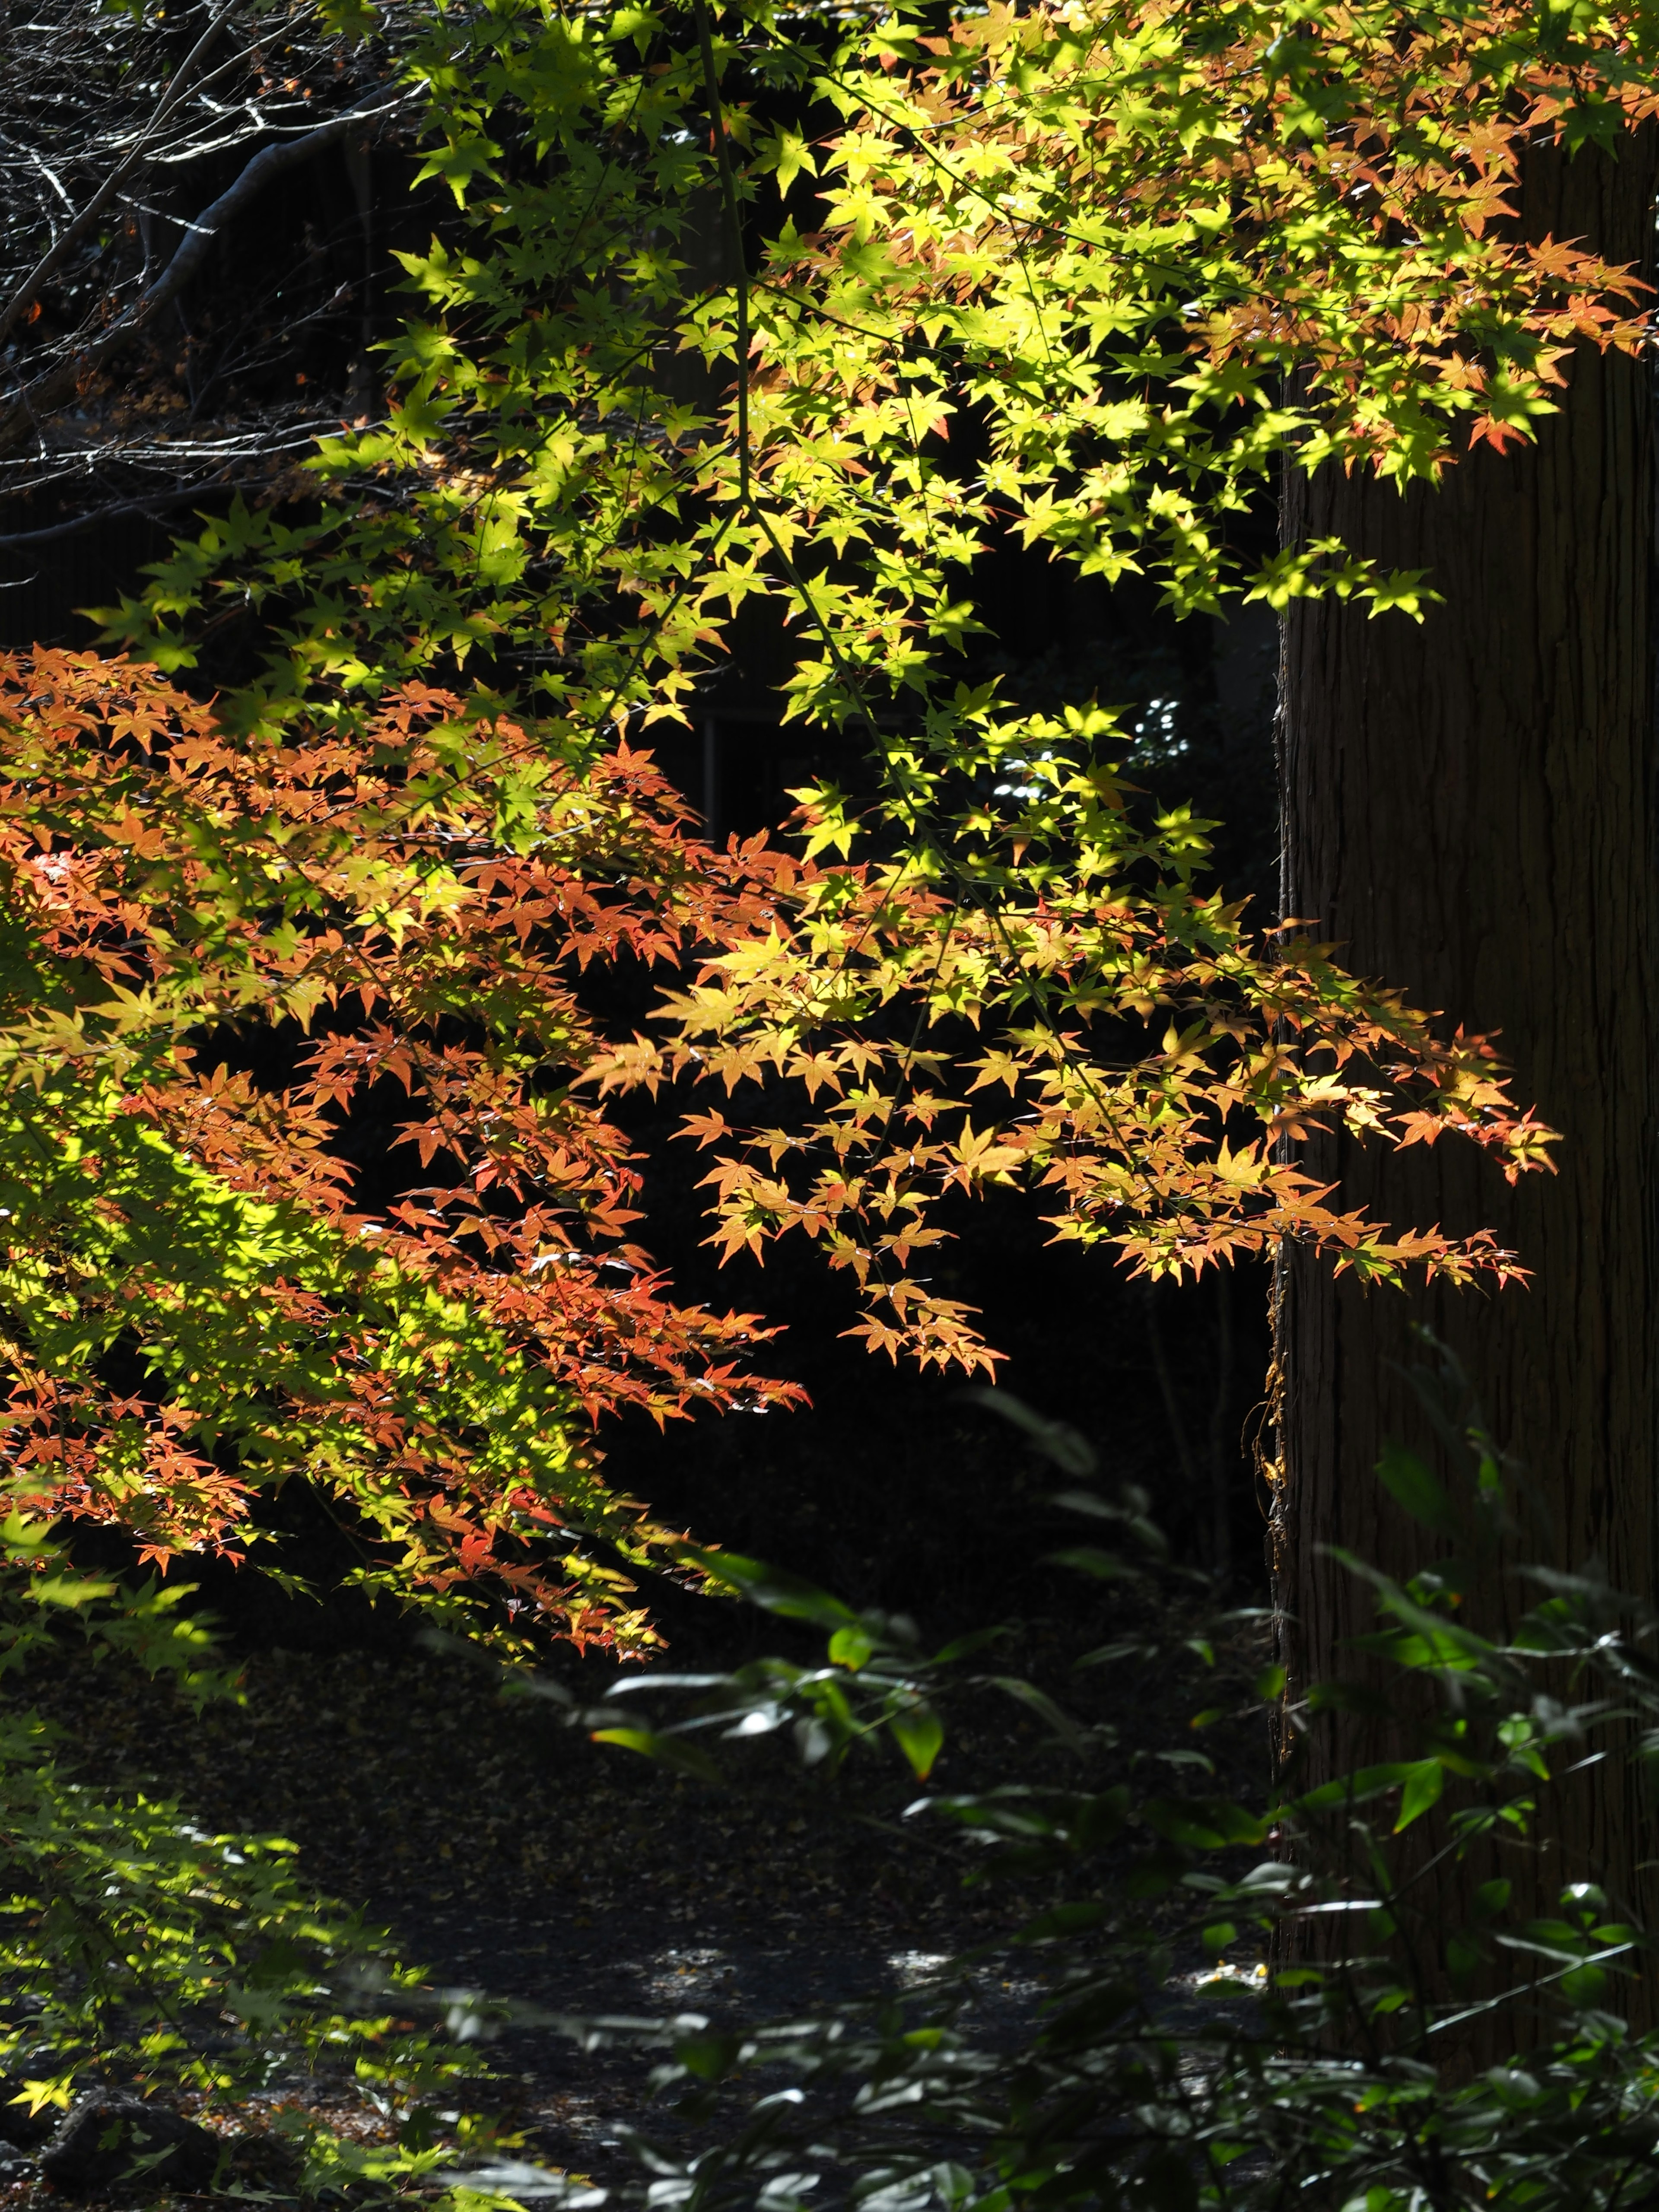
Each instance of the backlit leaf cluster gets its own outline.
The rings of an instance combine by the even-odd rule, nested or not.
[[[1381,574],[1335,543],[1260,550],[1275,471],[1326,465],[1431,477],[1469,441],[1510,447],[1558,403],[1574,344],[1638,345],[1642,289],[1579,240],[1523,239],[1512,216],[1528,148],[1598,160],[1655,105],[1647,9],[1289,4],[999,6],[953,21],[879,10],[579,9],[510,0],[471,15],[435,10],[406,64],[428,104],[422,186],[447,191],[454,212],[404,264],[411,316],[387,346],[385,418],[322,444],[311,504],[233,505],[106,614],[107,642],[189,687],[196,705],[128,665],[15,676],[8,866],[26,884],[12,1054],[17,1462],[63,1498],[177,1541],[232,1529],[252,1489],[303,1471],[367,1517],[382,1571],[441,1592],[477,1575],[583,1638],[627,1615],[599,1555],[550,1532],[586,1528],[642,1559],[646,1524],[598,1487],[585,1421],[612,1407],[777,1402],[732,1357],[757,1328],[675,1308],[634,1239],[640,1188],[599,1095],[692,1081],[685,1132],[708,1150],[714,1242],[732,1255],[798,1227],[861,1286],[872,1345],[972,1368],[994,1356],[926,1266],[967,1199],[1000,1184],[1031,1188],[1057,1231],[1174,1274],[1297,1240],[1373,1279],[1521,1271],[1492,1239],[1336,1212],[1301,1159],[1319,1126],[1390,1144],[1471,1137],[1513,1175],[1545,1164],[1550,1133],[1513,1103],[1493,1048],[1350,974],[1303,924],[1273,931],[1204,880],[1204,823],[1142,804],[1110,702],[1040,714],[974,662],[1010,546],[1113,580],[1139,571],[1186,614],[1332,593],[1389,620],[1431,609],[1432,580]],[[863,765],[807,787],[781,847],[701,842],[640,753],[692,713],[726,657],[776,664],[778,714],[851,744]],[[416,1101],[409,1138],[430,1179],[373,1202],[347,1133],[352,1111],[394,1088]],[[583,978],[647,961],[665,970],[656,1012],[596,1023]],[[255,1036],[307,1036],[298,1079],[262,1078]],[[101,684],[115,716],[53,757]]]

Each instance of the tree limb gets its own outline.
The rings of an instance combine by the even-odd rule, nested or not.
[[[128,312],[90,343],[77,349],[25,387],[0,419],[0,453],[16,444],[43,414],[47,414],[71,396],[81,380],[138,331],[179,293],[200,266],[221,230],[276,178],[367,124],[378,122],[411,96],[408,89],[383,82],[362,96],[353,106],[295,139],[265,148],[249,161],[233,184],[186,228],[186,236],[165,269]]]
[[[3,343],[20,319],[75,245],[83,237],[142,159],[151,139],[170,114],[200,63],[242,0],[228,0],[207,27],[176,71],[161,100],[130,150],[79,214],[75,216],[0,311],[0,343]]]
[[[21,550],[57,542],[109,521],[174,507],[223,490],[252,491],[260,489],[270,478],[215,478],[185,486],[178,486],[102,506],[58,523],[27,532],[0,535],[0,550]]]
[[[267,147],[251,159],[233,184],[186,228],[186,236],[161,274],[141,297],[126,324],[116,326],[124,332],[175,296],[194,275],[223,228],[279,175],[307,161],[368,122],[378,121],[409,97],[401,88],[382,83],[350,107],[295,139]]]

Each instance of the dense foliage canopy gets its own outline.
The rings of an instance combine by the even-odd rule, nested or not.
[[[976,562],[1005,540],[1109,576],[1143,572],[1182,610],[1335,592],[1398,621],[1431,589],[1323,544],[1251,553],[1251,513],[1280,465],[1431,477],[1470,439],[1505,445],[1556,404],[1572,343],[1637,344],[1638,288],[1571,240],[1517,243],[1504,210],[1529,136],[1601,147],[1650,112],[1644,10],[1224,6],[1000,10],[942,28],[896,17],[506,8],[394,27],[457,217],[404,264],[416,312],[386,350],[394,398],[385,420],[322,441],[309,504],[234,505],[106,618],[127,660],[18,663],[8,720],[11,1088],[17,1447],[41,1498],[125,1518],[155,1543],[226,1539],[252,1489],[301,1469],[362,1515],[376,1575],[445,1590],[483,1574],[576,1634],[641,1635],[599,1552],[542,1532],[568,1527],[641,1556],[660,1535],[599,1487],[586,1423],[607,1405],[778,1397],[733,1359],[756,1324],[677,1310],[635,1243],[635,1177],[599,1095],[690,1075],[733,1095],[690,1102],[726,1250],[799,1226],[863,1286],[872,1345],[971,1366],[989,1361],[966,1309],[931,1291],[913,1261],[945,1231],[941,1200],[1002,1182],[1034,1185],[1060,1234],[1112,1244],[1152,1273],[1188,1271],[1293,1237],[1373,1277],[1517,1270],[1490,1239],[1335,1214],[1296,1161],[1296,1139],[1322,1121],[1383,1143],[1472,1135],[1514,1173],[1542,1164],[1549,1133],[1510,1104],[1489,1045],[1443,1031],[1290,931],[1265,935],[1201,879],[1204,826],[1181,812],[1139,820],[1109,708],[1036,715],[975,674]],[[857,735],[868,773],[808,790],[788,843],[711,851],[641,755],[728,650],[781,638],[781,713]],[[349,1112],[377,1081],[406,1088],[425,1184],[372,1194],[350,1161]],[[597,1017],[580,976],[640,959],[680,968],[649,1027]]]
[[[434,1607],[519,1666],[539,1634],[639,1656],[656,1637],[635,1578],[647,1566],[744,1589],[833,1631],[823,1668],[761,1662],[683,1726],[599,1730],[697,1767],[690,1730],[799,1724],[810,1758],[887,1730],[925,1781],[942,1738],[933,1705],[961,1656],[717,1551],[696,1548],[601,1471],[604,1419],[784,1407],[764,1321],[682,1303],[650,1255],[649,1194],[628,1117],[643,1093],[680,1092],[681,1131],[707,1155],[713,1242],[726,1255],[795,1231],[857,1289],[854,1328],[875,1351],[991,1372],[998,1357],[926,1257],[993,1186],[1030,1192],[1059,1236],[1159,1278],[1296,1243],[1366,1280],[1501,1284],[1525,1267],[1489,1236],[1341,1211],[1307,1168],[1302,1141],[1321,1127],[1395,1146],[1468,1139],[1511,1178],[1547,1166],[1552,1133],[1511,1096],[1493,1042],[1363,979],[1293,917],[1253,916],[1206,877],[1207,828],[1134,788],[1128,731],[1109,702],[1041,712],[986,666],[996,562],[1011,548],[1113,582],[1143,578],[1181,616],[1335,595],[1388,622],[1422,617],[1435,580],[1382,571],[1334,540],[1265,547],[1275,477],[1294,468],[1430,480],[1480,443],[1503,452],[1559,404],[1577,346],[1637,349],[1644,294],[1573,240],[1518,234],[1514,189],[1540,146],[1594,160],[1652,125],[1659,21],[1645,6],[1072,0],[978,11],[558,5],[296,9],[282,79],[264,17],[222,68],[251,73],[251,135],[266,146],[159,274],[97,228],[145,149],[209,151],[220,64],[198,41],[143,84],[119,58],[159,32],[143,8],[94,34],[69,5],[52,49],[58,112],[94,48],[118,82],[125,136],[64,129],[88,198],[37,242],[0,315],[12,382],[0,444],[40,439],[27,481],[87,468],[121,482],[165,362],[162,313],[280,151],[355,143],[359,118],[418,113],[429,242],[401,253],[408,319],[380,349],[384,410],[359,356],[337,433],[286,393],[238,433],[239,495],[102,611],[102,653],[35,649],[0,663],[0,1313],[10,1574],[3,1656],[17,1665],[74,1620],[198,1693],[200,1639],[155,1588],[87,1580],[52,1524],[110,1525],[164,1569],[180,1553],[270,1544],[271,1498],[303,1481],[357,1547],[358,1581]],[[1468,1933],[1472,1978],[1493,1943],[1518,1947],[1560,1978],[1571,2014],[1565,2040],[1508,2084],[1446,2103],[1421,2052],[1440,2032],[1422,1982],[1401,1978],[1389,1844],[1460,1790],[1453,1843],[1528,1830],[1534,1795],[1589,1729],[1651,1704],[1651,1668],[1595,1578],[1558,1582],[1509,1650],[1454,1618],[1462,1558],[1411,1588],[1383,1586],[1380,1650],[1442,1691],[1420,1753],[1265,1813],[1127,1788],[936,1802],[933,1811],[1065,1871],[1140,1823],[1160,1842],[1144,1886],[1186,1883],[1222,1950],[1290,1911],[1363,1911],[1384,1953],[1225,2045],[1200,2100],[1143,1996],[1157,1946],[1116,1943],[1097,1895],[1069,1900],[1030,1942],[1076,1939],[1069,2013],[1037,2040],[1025,2075],[984,2127],[987,2191],[953,2166],[882,2203],[1257,2201],[1241,2130],[1263,2098],[1286,2148],[1258,2192],[1353,2180],[1358,2203],[1611,2202],[1652,2150],[1651,2070],[1601,2000],[1636,1937],[1597,1895],[1554,1924]],[[280,1849],[201,1837],[175,1807],[105,1805],[55,1773],[42,1730],[23,1723],[0,1745],[16,1934],[6,2063],[54,2064],[25,2099],[62,2105],[88,2063],[210,2087],[257,2077],[265,2045],[369,2043],[365,2079],[429,2064],[338,1995],[357,1937],[288,1879]],[[796,793],[788,825],[720,849],[652,758],[736,658],[773,671],[780,720],[848,739],[861,765]],[[812,2081],[860,2071],[981,2121],[988,2076],[944,2028],[791,2044]],[[1503,1480],[1487,1439],[1454,1508],[1418,1468],[1395,1468],[1407,1502],[1449,1544],[1501,1521]],[[793,2204],[765,2128],[726,2164],[670,2173],[654,2202],[702,2202],[758,2178],[768,2206]],[[1200,1865],[1281,1823],[1304,1852],[1253,1887]],[[683,2070],[703,2081],[748,2060],[741,2043],[681,2045]],[[1551,1703],[1538,1680],[1599,1670],[1605,1699]],[[1361,2097],[1320,2038],[1370,2039]],[[1572,2110],[1595,2116],[1595,2150],[1543,2139]],[[214,2070],[210,2015],[234,2021],[238,2066]],[[1139,1502],[1083,1507],[1151,1542]],[[1088,1756],[1044,1693],[999,1678]],[[1133,1579],[1118,1554],[1080,1547],[1071,1563]],[[287,335],[261,329],[250,358],[284,365]],[[1512,2110],[1539,2115],[1540,2149],[1509,2131]]]

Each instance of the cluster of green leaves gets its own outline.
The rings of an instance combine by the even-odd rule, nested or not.
[[[1012,1693],[1080,1767],[1073,1784],[1011,1777],[974,1793],[924,1792],[908,1817],[947,1824],[981,1846],[979,1874],[1051,1885],[1051,1903],[945,1978],[941,1993],[763,2027],[678,2022],[659,2086],[707,2124],[693,2149],[641,2141],[649,2203],[804,2210],[821,2193],[889,2212],[1009,2212],[1018,2204],[1249,2212],[1304,2199],[1386,2212],[1424,2207],[1607,2208],[1644,2200],[1659,2141],[1659,2035],[1632,2031],[1620,1989],[1647,1967],[1651,1942],[1565,1848],[1556,1809],[1589,1761],[1651,1757],[1659,1706],[1655,1614],[1589,1574],[1530,1570],[1539,1598],[1509,1633],[1492,1633],[1455,1601],[1476,1588],[1465,1539],[1509,1528],[1510,1475],[1474,1422],[1463,1477],[1449,1492],[1413,1455],[1392,1451],[1385,1482],[1443,1539],[1433,1562],[1407,1587],[1350,1561],[1377,1594],[1375,1694],[1399,1716],[1399,1757],[1314,1784],[1292,1759],[1264,1802],[1234,1802],[1206,1788],[1201,1752],[1123,1757],[1110,1725],[1083,1725],[1026,1679],[984,1672],[971,1644],[927,1652],[907,1621],[864,1613],[750,1561],[726,1565],[754,1603],[830,1631],[817,1663],[767,1658],[720,1677],[633,1676],[612,1697],[663,1698],[647,1728],[581,1716],[605,1740],[712,1777],[717,1745],[793,1728],[803,1758],[833,1762],[890,1737],[924,1783],[955,1712]],[[1125,1634],[1084,1663],[1200,1668],[1207,1719],[1283,1699],[1283,1670],[1247,1658],[1236,1614],[1197,1636],[1172,1627],[1168,1565],[1142,1497],[1077,1490],[1055,1500],[1097,1540],[1057,1554],[1061,1563],[1152,1601],[1125,1607]],[[971,2002],[975,1966],[1007,1972],[1008,1948],[1048,1984],[1023,2031],[976,2032]],[[1476,1887],[1469,1926],[1443,1919],[1436,1864],[1478,1852],[1501,1836],[1509,1870]],[[1087,1447],[1002,1400],[1037,1444],[1075,1476]],[[1291,1717],[1316,1729],[1352,1704],[1354,1685],[1327,1682]],[[556,2178],[520,2173],[516,2185],[557,2197]],[[1449,1370],[1443,1407],[1466,1395]]]
[[[1504,217],[1528,138],[1608,146],[1650,113],[1654,23],[1644,8],[1079,3],[997,9],[951,24],[878,9],[830,20],[760,0],[675,15],[507,0],[470,16],[440,11],[407,64],[428,96],[426,180],[449,187],[456,217],[404,264],[417,315],[386,348],[393,399],[385,421],[327,441],[311,463],[314,509],[232,509],[155,568],[149,589],[106,611],[108,640],[171,671],[228,676],[218,711],[236,732],[358,728],[391,688],[438,673],[515,711],[527,750],[576,762],[680,719],[724,653],[763,632],[780,641],[779,714],[858,734],[872,762],[860,795],[825,785],[803,794],[806,878],[764,946],[716,944],[702,981],[604,1073],[617,1086],[683,1073],[780,1091],[779,1117],[696,1116],[727,1250],[800,1227],[863,1286],[872,1345],[945,1363],[988,1364],[969,1314],[930,1292],[911,1264],[949,1195],[1020,1182],[1059,1198],[1061,1233],[1105,1241],[1154,1273],[1182,1273],[1294,1237],[1377,1279],[1516,1267],[1492,1243],[1334,1214],[1285,1149],[1319,1123],[1397,1143],[1473,1134],[1515,1171],[1542,1164],[1548,1133],[1513,1109],[1478,1038],[1443,1044],[1411,1009],[1345,976],[1317,945],[1254,940],[1237,909],[1197,884],[1203,828],[1184,813],[1126,829],[1120,725],[1107,708],[1047,718],[971,679],[990,554],[1012,544],[1110,578],[1142,572],[1183,612],[1323,592],[1418,613],[1424,580],[1382,574],[1334,544],[1250,554],[1250,518],[1278,467],[1330,463],[1432,477],[1465,435],[1504,446],[1553,407],[1572,343],[1637,344],[1636,283],[1577,242],[1519,240]]]
[[[386,1941],[354,1912],[312,1895],[298,1875],[295,1845],[276,1837],[208,1833],[179,1804],[134,1792],[112,1796],[79,1778],[64,1732],[27,1711],[12,1709],[0,1730],[0,1825],[6,1840],[0,1882],[0,2064],[15,2103],[36,2118],[66,2111],[85,2087],[197,2093],[205,2116],[229,2118],[256,2092],[276,2100],[271,2124],[291,2153],[291,2182],[307,2191],[356,2181],[403,2182],[438,2162],[429,2109],[479,2069],[475,2055],[400,2018],[422,1978],[392,1959]],[[0,1665],[15,1677],[33,1662],[136,1665],[170,1677],[193,1704],[240,1695],[234,1675],[216,1663],[210,1625],[185,1608],[190,1585],[131,1587],[79,1574],[45,1524],[14,1511],[0,1529]],[[359,2144],[332,2136],[304,2097],[317,2075],[336,2089],[345,2083],[386,2125],[386,2142]]]
[[[1635,345],[1639,287],[1573,241],[1517,242],[1500,222],[1529,133],[1609,145],[1652,110],[1653,11],[1637,8],[1209,3],[1002,7],[932,34],[921,16],[861,9],[839,26],[760,0],[678,21],[646,7],[586,11],[514,0],[465,20],[441,13],[411,65],[429,95],[428,177],[447,181],[465,220],[456,236],[403,258],[423,315],[386,348],[396,399],[385,424],[330,441],[312,465],[325,507],[299,526],[239,509],[158,566],[149,589],[111,614],[111,634],[168,668],[195,665],[216,626],[250,606],[276,630],[240,714],[290,715],[319,683],[345,698],[469,656],[591,732],[628,707],[647,722],[679,704],[745,600],[769,599],[803,640],[787,690],[795,713],[860,722],[878,747],[889,712],[939,718],[890,742],[885,807],[914,823],[951,764],[955,648],[987,618],[974,598],[974,559],[1004,533],[1111,575],[1145,568],[1182,609],[1328,591],[1415,611],[1420,579],[1382,577],[1334,545],[1288,550],[1254,565],[1227,533],[1281,455],[1432,477],[1460,424],[1501,445],[1551,408],[1571,341]]]

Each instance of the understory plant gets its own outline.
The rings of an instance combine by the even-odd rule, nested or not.
[[[567,2022],[586,2043],[642,2034],[662,2051],[656,2085],[678,2112],[672,2140],[639,2136],[641,2202],[796,2212],[843,2199],[892,2211],[1039,2204],[1268,2208],[1295,2198],[1391,2212],[1422,2208],[1644,2203],[1659,2136],[1659,2036],[1639,2021],[1650,1947],[1632,1910],[1559,1855],[1561,1804],[1589,1769],[1650,1758],[1659,1703],[1654,1614],[1589,1572],[1514,1565],[1529,1600],[1501,1635],[1483,1625],[1481,1571],[1515,1551],[1524,1476],[1498,1452],[1447,1358],[1426,1401],[1462,1461],[1444,1485],[1422,1457],[1391,1449],[1379,1480],[1440,1543],[1423,1572],[1403,1587],[1343,1559],[1376,1593],[1376,1626],[1352,1666],[1288,1711],[1263,1615],[1213,1609],[1206,1578],[1173,1565],[1142,1493],[1102,1489],[1085,1441],[995,1391],[982,1395],[1064,1473],[1053,1565],[1109,1589],[1119,1632],[1077,1663],[1123,1678],[1080,1719],[1059,1686],[996,1663],[1003,1639],[982,1632],[930,1650],[908,1619],[862,1610],[759,1561],[706,1553],[694,1564],[767,1613],[823,1635],[822,1657],[771,1656],[722,1674],[629,1673],[597,1707],[520,1665],[503,1672],[512,1696],[550,1698],[595,1737],[716,1785],[735,1745],[787,1732],[805,1763],[827,1774],[884,1750],[915,1779],[908,1819],[943,1827],[975,1847],[974,1881],[1009,1882],[1039,1905],[922,1991],[775,2024]],[[501,2160],[499,2130],[436,2112],[477,2062],[410,2025],[453,2004],[393,1964],[359,1922],[307,1895],[280,1839],[206,1835],[171,1803],[101,1798],[58,1771],[39,1724],[14,1719],[0,1753],[9,1863],[0,1938],[6,2061],[20,2104],[47,2114],[92,2086],[194,2095],[228,2130],[259,2094],[303,2148],[278,2195],[446,2189],[455,2203],[602,2200],[585,2179]],[[5,1641],[13,1671],[72,1633],[202,1698],[237,1694],[173,1591],[126,1590],[76,1575],[43,1528],[13,1516]],[[930,1779],[953,1729],[991,1699],[1013,1699],[1077,1773],[1024,1763],[974,1791],[942,1791]],[[1137,1693],[1137,1670],[1192,1681],[1198,1730],[1186,1747],[1126,1749],[1110,1715]],[[1216,1790],[1203,1729],[1261,1723],[1269,1711],[1291,1753],[1257,1796]],[[1401,1717],[1395,1756],[1340,1770],[1340,1738],[1315,1763],[1295,1747],[1383,1700]],[[386,2123],[383,2142],[351,2145],[304,2115],[306,2082],[348,2077]],[[1012,1959],[1042,1984],[1042,2000],[1014,2032],[978,2026],[975,1977]],[[1494,1859],[1467,1924],[1438,1913],[1435,1866],[1474,1852]],[[467,2034],[515,2009],[467,1999]]]
[[[1381,1699],[1400,1717],[1393,1756],[1333,1772],[1311,1784],[1306,1751],[1294,1749],[1261,1794],[1238,1802],[1206,1787],[1203,1745],[1127,1754],[1109,1721],[1082,1722],[1022,1674],[986,1671],[981,1637],[928,1652],[908,1620],[853,1608],[760,1563],[722,1557],[719,1571],[755,1605],[826,1633],[820,1659],[766,1657],[722,1675],[639,1674],[579,1719],[608,1741],[716,1781],[732,1741],[792,1729],[802,1759],[830,1770],[881,1745],[911,1768],[920,1791],[906,1817],[970,1838],[981,1857],[970,1880],[1048,1887],[1048,1902],[943,1976],[936,1990],[773,2025],[664,2023],[659,2087],[682,2121],[672,2141],[639,2137],[646,2203],[790,2211],[845,2201],[893,2212],[1028,2206],[1261,2209],[1311,2202],[1358,2212],[1642,2205],[1659,2189],[1659,2034],[1642,2021],[1652,1945],[1631,1910],[1563,1850],[1562,1803],[1598,1765],[1650,1759],[1659,1735],[1658,1617],[1595,1573],[1515,1563],[1516,1471],[1496,1451],[1449,1356],[1440,1356],[1426,1401],[1462,1461],[1447,1486],[1416,1454],[1391,1449],[1379,1479],[1441,1540],[1437,1556],[1403,1587],[1348,1558],[1331,1563],[1373,1587],[1376,1630],[1290,1714],[1259,1616],[1197,1617],[1139,1493],[1073,1487],[1053,1502],[1080,1529],[1054,1564],[1113,1585],[1125,1633],[1079,1663],[1156,1673],[1192,1670],[1202,1725],[1273,1713],[1292,1746]],[[963,1795],[928,1786],[953,1720],[1011,1695],[1043,1721],[1077,1779],[1036,1782],[1018,1772]],[[975,1971],[1013,1962],[1045,1985],[1025,2025],[988,2031],[975,2021]],[[1471,1854],[1492,1859],[1468,1923],[1443,1915],[1433,1880],[1437,1864]],[[1070,1476],[1092,1473],[1084,1439],[988,1392]],[[571,2194],[568,2181],[522,2167],[474,2171],[467,2185],[528,2202]],[[1508,1548],[1508,1572],[1527,1595],[1507,1632],[1484,1618],[1477,1572]]]
[[[102,1789],[80,1771],[72,1740],[12,1696],[0,1732],[0,2133],[33,2136],[95,2092],[172,2101],[181,2096],[225,2138],[219,2185],[233,2195],[253,2185],[308,2197],[344,2187],[399,2190],[436,2162],[434,2104],[453,2102],[479,2068],[475,2051],[406,2015],[422,1974],[398,1964],[386,1937],[351,1909],[314,1894],[300,1874],[296,1845],[278,1836],[209,1832],[182,1804],[134,1789]],[[135,1665],[170,1680],[192,1705],[241,1696],[234,1673],[216,1663],[210,1622],[188,1610],[188,1583],[127,1585],[78,1573],[46,1525],[14,1511],[0,1528],[0,1665],[15,1691],[26,1691],[30,1664]],[[278,2148],[278,2166],[250,2177],[233,2159],[256,2098],[259,2141]],[[339,2133],[316,2107],[319,2090],[361,2107],[370,2121],[366,2140]],[[450,2141],[488,2141],[489,2131],[451,2113]]]

